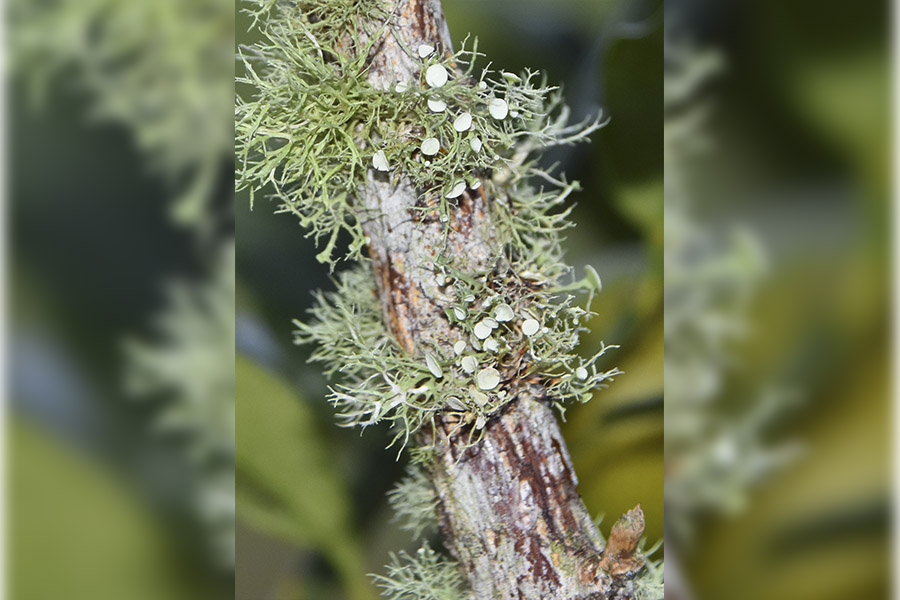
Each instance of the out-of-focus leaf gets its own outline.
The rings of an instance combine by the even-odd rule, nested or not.
[[[347,592],[353,598],[371,598],[375,593],[365,576],[366,568],[357,541],[352,532],[348,492],[342,480],[338,465],[332,460],[324,437],[317,431],[314,414],[291,387],[245,357],[238,355],[236,359],[236,425],[237,507],[239,517],[270,534],[301,545],[306,545],[320,549],[343,578]]]
[[[604,282],[604,291],[593,301],[592,310],[598,314],[590,323],[591,331],[584,338],[585,352],[599,344],[601,337],[608,343],[620,344],[622,348],[610,353],[609,362],[625,371],[608,388],[597,392],[590,403],[571,408],[563,428],[580,482],[580,490],[589,508],[602,509],[607,515],[619,515],[641,502],[647,516],[646,533],[649,540],[661,539],[663,535],[663,494],[659,484],[663,476],[663,326],[661,312],[663,287],[662,258],[663,230],[663,185],[661,180],[653,180],[643,184],[620,188],[616,194],[618,210],[641,231],[647,241],[647,267],[638,281],[621,278]]]
[[[663,214],[664,208],[663,198],[664,188],[662,179],[655,179],[647,182],[623,187],[619,189],[615,199],[617,210],[626,218],[643,232],[653,251],[661,253],[663,244],[664,224]]]
[[[608,515],[617,516],[639,503],[643,505],[647,519],[646,535],[651,541],[662,537],[663,494],[659,482],[663,476],[663,332],[660,320],[656,319],[612,356],[612,362],[624,371],[607,389],[597,391],[589,403],[569,409],[563,429],[580,483],[579,488],[589,509],[602,510]]]
[[[107,472],[64,447],[23,418],[13,417],[7,430],[10,437],[10,555],[11,597],[20,600],[66,599],[71,600],[193,600],[210,597],[210,593],[201,589],[201,582],[187,580],[188,571],[178,564],[178,554],[156,520],[148,512],[139,499],[131,494]]]
[[[890,597],[890,544],[884,540],[889,527],[890,419],[884,418],[889,390],[891,359],[884,351],[877,356],[865,355],[836,373],[814,411],[807,413],[799,436],[811,450],[808,456],[780,474],[772,484],[759,489],[751,510],[739,519],[720,522],[703,541],[702,560],[694,569],[697,591],[707,598],[727,597],[734,600],[812,598],[827,600],[850,597],[862,599]],[[873,338],[871,346],[884,348],[883,343]]]
[[[890,144],[890,132],[884,123],[890,116],[890,68],[882,48],[873,45],[838,57],[831,56],[815,60],[801,61],[789,70],[786,80],[791,86],[792,99],[799,105],[798,114],[810,121],[818,133],[826,138],[832,148],[846,158],[849,164],[858,169],[867,184],[880,192],[879,199],[888,197],[885,187],[890,181],[888,152]]]

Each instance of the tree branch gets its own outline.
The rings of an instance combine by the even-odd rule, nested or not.
[[[629,513],[615,527],[604,552],[603,541],[576,489],[577,481],[564,440],[548,402],[546,384],[536,378],[520,378],[521,369],[508,368],[500,373],[502,389],[513,401],[483,426],[483,438],[473,446],[469,440],[474,426],[451,414],[440,414],[419,438],[436,449],[430,469],[439,501],[440,523],[449,550],[460,561],[475,599],[571,599],[632,598],[630,582],[643,563],[636,547],[644,527],[640,506]],[[507,268],[499,264],[498,230],[487,205],[506,200],[487,196],[484,186],[464,192],[445,223],[441,221],[438,197],[426,197],[406,179],[395,180],[372,168],[360,197],[360,215],[376,275],[385,323],[404,349],[411,354],[422,355],[428,348],[453,346],[462,336],[446,318],[455,300],[448,291],[448,275],[438,266],[439,259],[473,273],[489,273]],[[449,58],[453,52],[439,0],[405,0],[389,6],[393,18],[374,45],[368,80],[382,90],[419,76],[420,66],[408,53],[425,43]]]

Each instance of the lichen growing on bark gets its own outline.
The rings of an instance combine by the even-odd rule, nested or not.
[[[309,322],[297,321],[297,341],[317,343],[313,359],[325,363],[328,374],[342,374],[330,397],[345,424],[368,426],[385,419],[397,423],[396,435],[405,442],[439,411],[459,412],[463,423],[483,423],[512,399],[493,380],[493,374],[542,379],[560,409],[567,400],[583,401],[619,371],[599,371],[595,365],[607,347],[585,361],[575,352],[589,311],[575,303],[574,292],[599,292],[599,278],[593,270],[576,282],[561,255],[560,232],[571,225],[564,202],[578,185],[554,177],[537,166],[537,157],[551,147],[583,140],[601,125],[598,119],[570,126],[556,89],[537,82],[536,73],[510,74],[475,68],[477,43],[450,56],[415,54],[420,76],[400,88],[379,89],[367,79],[374,23],[390,21],[381,4],[372,0],[324,11],[302,2],[258,7],[268,42],[242,52],[246,75],[238,80],[253,87],[253,99],[238,97],[237,120],[238,185],[252,191],[269,188],[283,209],[298,214],[312,235],[324,241],[320,260],[332,262],[338,232],[350,231],[349,257],[361,258],[367,240],[361,224],[366,215],[358,199],[370,170],[387,170],[386,178],[409,180],[424,198],[438,198],[426,208],[449,226],[450,213],[457,209],[456,186],[507,201],[488,203],[498,225],[491,270],[477,272],[439,253],[432,267],[445,278],[447,298],[453,305],[447,314],[456,348],[436,345],[417,357],[403,351],[385,327],[375,292],[375,277],[365,263],[338,276],[336,293],[320,295]],[[426,74],[437,65],[450,76],[437,87]],[[353,25],[359,48],[337,33]],[[434,140],[439,149],[432,155],[422,140]],[[438,113],[427,102],[436,98],[443,103]]]
[[[438,1],[278,2],[258,0],[250,4],[266,41],[242,50],[236,116],[237,187],[273,196],[282,212],[295,213],[322,249],[317,258],[335,268],[341,255],[361,262],[335,275],[336,291],[319,295],[309,321],[296,320],[296,342],[317,344],[312,356],[335,380],[330,397],[343,424],[365,427],[388,421],[400,446],[414,445],[413,459],[428,468],[442,532],[453,531],[448,544],[476,597],[504,597],[608,591],[607,597],[633,598],[635,572],[642,567],[636,542],[623,551],[621,562],[633,557],[635,569],[612,573],[601,567],[602,540],[576,492],[577,480],[550,407],[586,401],[620,371],[599,369],[598,360],[610,346],[585,359],[576,350],[601,279],[591,267],[578,279],[563,259],[562,232],[572,226],[566,201],[579,185],[540,167],[539,158],[552,147],[584,140],[602,126],[601,117],[572,125],[558,91],[533,72],[496,72],[477,66],[477,41],[452,52]],[[395,564],[385,582],[389,598],[433,597],[404,594],[425,580]],[[483,544],[503,560],[492,567],[475,550]],[[419,528],[430,502],[416,502],[414,525]],[[557,557],[548,554],[553,536],[567,540]],[[483,480],[508,461],[508,476]],[[510,504],[493,524],[487,522],[505,501]],[[506,569],[515,584],[501,583],[497,572]],[[337,251],[340,233],[348,234],[346,252]],[[428,501],[428,494],[417,484],[416,498]],[[418,557],[435,558],[425,548]],[[490,489],[504,502],[490,500]]]

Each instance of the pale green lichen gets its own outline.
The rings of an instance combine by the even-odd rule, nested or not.
[[[598,119],[571,126],[558,92],[529,70],[519,75],[476,68],[477,42],[449,57],[433,52],[408,52],[421,67],[416,78],[383,90],[368,81],[371,42],[392,22],[381,3],[370,0],[356,3],[252,2],[266,41],[241,51],[244,74],[237,82],[250,87],[237,97],[238,186],[254,192],[267,188],[280,203],[281,210],[296,213],[311,235],[324,244],[318,259],[332,263],[339,231],[351,233],[347,256],[360,259],[366,241],[358,216],[358,195],[369,170],[387,171],[390,177],[410,181],[423,196],[438,198],[441,222],[447,222],[456,198],[467,185],[483,185],[488,196],[506,200],[488,203],[498,242],[495,269],[480,274],[440,253],[434,267],[453,281],[456,303],[447,314],[457,340],[466,342],[459,353],[443,347],[425,348],[415,357],[400,348],[384,325],[370,266],[364,265],[338,275],[337,292],[320,296],[309,323],[297,321],[297,343],[317,343],[312,359],[324,363],[327,375],[341,375],[330,396],[343,424],[366,426],[385,420],[395,424],[395,439],[404,442],[441,411],[458,412],[461,424],[475,424],[475,440],[491,415],[513,399],[499,382],[510,375],[543,383],[561,411],[569,400],[583,401],[619,371],[596,369],[606,346],[586,361],[575,352],[589,310],[576,306],[573,291],[599,292],[599,279],[594,271],[575,283],[563,259],[559,233],[570,225],[565,201],[578,186],[538,168],[537,160],[549,147],[581,141],[600,126]],[[503,320],[494,319],[496,306],[504,306]]]
[[[532,174],[528,159],[533,151],[583,139],[600,126],[598,121],[574,127],[566,125],[567,111],[557,113],[560,97],[530,70],[521,76],[505,73],[498,77],[487,68],[476,72],[477,42],[448,58],[434,54],[422,59],[418,78],[391,89],[381,89],[368,82],[368,56],[379,31],[391,22],[381,3],[370,0],[352,3],[254,2],[266,41],[240,51],[244,74],[238,78],[239,92],[236,102],[236,153],[239,161],[237,189],[249,189],[252,198],[265,186],[280,203],[280,210],[295,213],[314,238],[327,241],[319,260],[331,263],[337,234],[344,229],[352,235],[347,257],[360,258],[365,239],[355,209],[358,190],[370,165],[410,181],[424,193],[442,197],[441,214],[446,215],[461,185],[485,173],[494,175],[493,186],[511,190]],[[426,82],[427,69],[438,66],[451,74],[447,82],[435,87]],[[491,112],[491,102],[501,98],[511,110],[502,119]],[[468,115],[468,128],[455,127],[461,115]],[[542,230],[548,218],[539,208],[542,218],[536,225]],[[429,107],[429,101],[441,103],[440,113]],[[533,197],[519,204],[535,203]]]
[[[384,325],[370,264],[364,263],[341,273],[337,278],[335,292],[317,295],[317,305],[310,311],[312,322],[294,321],[298,329],[294,339],[300,343],[316,343],[311,360],[324,363],[326,376],[340,375],[341,382],[331,388],[330,401],[334,404],[342,424],[365,427],[385,420],[396,424],[397,438],[402,438],[404,445],[407,439],[445,405],[449,389],[453,389],[453,377],[436,377],[424,359],[413,357],[403,350]]]
[[[513,398],[499,384],[502,373],[515,373],[517,379],[543,381],[554,403],[563,411],[567,401],[586,402],[592,391],[620,372],[616,369],[602,371],[595,364],[609,347],[605,346],[587,360],[576,353],[587,311],[575,305],[566,285],[553,287],[537,272],[524,272],[528,279],[513,271],[505,281],[489,276],[473,279],[458,277],[455,284],[459,311],[448,310],[448,317],[464,343],[458,355],[453,347],[436,346],[422,358],[405,352],[385,327],[370,265],[364,263],[338,274],[335,292],[319,294],[309,322],[296,320],[296,342],[316,344],[310,359],[324,363],[327,376],[340,376],[340,383],[332,386],[330,398],[343,425],[368,427],[384,420],[395,424],[395,439],[405,445],[409,437],[441,412],[459,413],[462,424],[476,423],[476,430]],[[500,306],[512,312],[512,318],[502,322],[493,318]],[[535,332],[523,327],[530,321],[540,324]],[[479,329],[490,329],[490,338],[481,337]],[[488,340],[495,341],[496,348],[485,347]]]
[[[156,427],[162,434],[174,434],[185,439],[197,512],[209,529],[216,558],[224,566],[233,566],[234,552],[235,477],[234,472],[235,435],[234,406],[234,295],[235,291],[234,246],[227,243],[219,252],[211,280],[197,283],[180,282],[171,286],[168,305],[155,322],[154,341],[129,340],[125,348],[128,359],[127,385],[134,398],[159,398],[164,404],[156,421]]]
[[[663,600],[664,596],[664,564],[662,558],[655,559],[651,558],[661,546],[661,542],[656,543],[650,550],[643,550],[643,540],[638,550],[645,557],[645,562],[643,567],[634,580],[632,588],[635,600]]]
[[[491,392],[496,388],[495,377],[490,378],[494,385],[482,386],[478,376],[486,369],[517,373],[520,380],[536,377],[543,383],[559,409],[563,410],[567,401],[587,401],[591,396],[591,392],[619,373],[617,369],[605,371],[596,369],[596,362],[610,346],[604,346],[594,355],[585,360],[576,351],[584,325],[591,313],[575,304],[575,298],[569,290],[594,290],[595,274],[568,285],[559,282],[570,274],[568,266],[557,270],[563,263],[546,260],[540,268],[535,261],[509,267],[505,274],[494,273],[472,278],[451,270],[457,304],[447,314],[449,320],[462,335],[459,357],[455,363],[468,372],[464,361],[473,361],[478,371],[474,382],[482,391]],[[509,399],[502,395],[502,391],[490,395],[485,403],[461,393],[460,399],[469,409],[486,416],[499,410]],[[454,357],[444,350],[448,360],[453,361]]]
[[[282,212],[294,213],[322,248],[317,259],[334,267],[339,233],[350,234],[346,257],[362,262],[337,274],[335,292],[318,294],[308,321],[296,321],[296,342],[316,344],[311,359],[323,363],[327,375],[338,378],[329,395],[342,424],[364,427],[387,421],[401,445],[441,413],[452,413],[467,444],[476,444],[490,418],[514,399],[516,385],[540,384],[561,411],[568,402],[584,402],[619,371],[597,367],[608,345],[586,360],[576,352],[594,294],[600,291],[599,276],[591,269],[577,282],[563,259],[561,232],[571,226],[567,201],[578,185],[541,168],[538,161],[546,149],[583,140],[602,125],[599,118],[570,126],[559,92],[531,70],[518,74],[476,68],[477,43],[463,42],[461,50],[448,57],[428,48],[406,49],[419,69],[409,81],[371,83],[369,53],[385,28],[395,26],[381,1],[320,2],[257,0],[250,4],[265,41],[242,50],[236,114],[237,188],[272,195]],[[385,326],[372,267],[363,255],[367,240],[361,224],[359,195],[372,171],[395,182],[404,181],[430,200],[420,210],[437,212],[440,223],[448,223],[463,190],[483,187],[492,226],[493,265],[482,273],[440,251],[432,262],[435,270],[448,284],[451,301],[445,314],[452,339],[408,354]],[[396,556],[386,576],[375,576],[389,599],[456,600],[464,597],[459,569],[424,546],[415,556]],[[433,511],[435,499],[421,470],[392,491],[392,503],[418,534]],[[424,463],[433,457],[434,447],[426,443],[413,449],[413,462]],[[587,293],[587,306],[576,305],[577,293]]]
[[[207,228],[216,223],[210,214],[221,168],[233,148],[232,124],[233,52],[234,11],[227,0],[155,0],[148,2],[129,0],[10,0],[8,15],[11,61],[16,84],[23,87],[31,100],[41,103],[48,94],[67,87],[85,95],[91,119],[127,127],[150,167],[170,180],[177,197],[172,207],[174,219],[194,227]]]
[[[412,462],[407,469],[407,474],[388,494],[388,501],[403,529],[411,532],[413,538],[420,538],[425,534],[434,532],[437,528],[437,513],[438,499],[428,474],[426,470],[419,464]]]
[[[396,555],[391,554],[391,562],[387,567],[387,575],[373,575],[373,578],[382,591],[382,596],[388,600],[464,600],[468,597],[464,589],[461,573],[456,563],[439,555],[426,544],[413,555],[402,552]]]

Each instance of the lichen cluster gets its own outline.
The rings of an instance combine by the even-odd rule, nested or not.
[[[467,597],[460,572],[456,565],[437,553],[426,544],[419,548],[414,556],[402,551],[396,555],[392,554],[387,574],[374,576],[376,583],[382,590],[383,597],[389,600],[463,600]]]
[[[666,104],[670,112],[665,125],[666,188],[665,193],[665,311],[666,485],[667,527],[683,545],[692,539],[699,518],[709,514],[733,514],[746,505],[751,488],[778,466],[790,460],[797,448],[771,445],[765,438],[767,427],[785,410],[786,395],[767,382],[760,382],[759,388],[738,398],[728,380],[740,367],[733,346],[749,330],[748,306],[764,274],[764,257],[756,236],[746,229],[713,227],[699,215],[697,185],[711,142],[706,126],[709,109],[700,99],[700,89],[721,67],[721,56],[713,51],[700,51],[689,45],[672,43],[667,49]]]
[[[167,309],[158,315],[154,328],[155,340],[129,340],[125,349],[128,360],[127,385],[135,398],[165,398],[165,403],[155,423],[157,431],[184,439],[192,479],[193,497],[197,512],[209,532],[211,546],[218,564],[230,567],[234,565],[235,467],[234,347],[235,332],[234,309],[235,278],[233,245],[227,243],[220,249],[215,268],[209,280],[194,282],[180,281],[170,286]]]
[[[520,279],[516,288],[505,287],[502,294],[490,288],[485,281],[456,279],[457,304],[449,309],[447,317],[460,337],[452,346],[436,346],[422,356],[407,354],[385,327],[370,265],[363,263],[338,275],[334,293],[319,293],[309,322],[295,320],[297,342],[316,344],[312,359],[324,363],[327,376],[340,376],[340,382],[331,388],[331,399],[343,424],[366,427],[385,420],[396,424],[396,438],[403,442],[440,412],[457,414],[460,425],[474,423],[468,434],[478,434],[488,418],[513,399],[499,382],[515,376],[520,385],[540,381],[551,399],[563,410],[565,401],[588,401],[592,390],[619,372],[598,370],[596,363],[608,347],[604,346],[587,360],[576,353],[579,334],[589,313],[573,303],[574,297],[557,288],[541,288],[537,273],[527,273],[535,279]]]
[[[15,88],[38,106],[61,88],[71,93],[65,98],[82,100],[91,121],[123,128],[130,136],[147,169],[170,184],[165,204],[174,223],[187,229],[204,252],[198,261],[208,270],[194,281],[181,281],[170,286],[165,309],[157,315],[152,338],[126,341],[125,380],[136,398],[160,400],[164,406],[153,416],[156,429],[177,433],[183,438],[195,515],[208,534],[212,557],[223,569],[234,569],[234,298],[235,288],[234,237],[218,235],[231,218],[230,209],[223,210],[217,182],[233,148],[232,115],[234,10],[227,0],[155,0],[151,2],[128,0],[12,0],[8,5],[11,67]]]
[[[407,474],[388,494],[388,503],[394,511],[402,529],[409,531],[415,539],[420,538],[425,534],[434,532],[437,528],[437,513],[438,499],[426,470],[422,465],[412,462],[407,468]]]
[[[650,558],[661,548],[661,543],[657,543],[653,547],[645,551],[642,546],[639,551],[645,558],[644,566],[640,575],[630,582],[632,587],[635,600],[661,600],[665,597],[664,580],[664,564],[662,558]]]
[[[561,232],[572,226],[566,201],[578,186],[540,166],[541,155],[551,147],[582,141],[603,125],[599,118],[572,125],[559,93],[532,71],[516,74],[477,67],[477,42],[465,42],[457,53],[444,55],[429,45],[404,49],[419,70],[409,81],[387,82],[369,76],[376,43],[393,20],[380,1],[327,2],[252,0],[250,9],[264,41],[241,50],[236,120],[237,188],[274,197],[280,212],[294,213],[322,249],[317,258],[335,268],[340,263],[339,235],[349,234],[345,258],[360,262],[335,274],[335,290],[319,294],[307,320],[296,320],[295,342],[315,345],[312,356],[335,381],[329,395],[342,425],[366,427],[388,421],[401,448],[440,414],[467,443],[476,444],[490,418],[529,385],[562,411],[568,402],[584,402],[619,371],[602,369],[598,363],[608,346],[586,359],[576,352],[594,294],[601,290],[599,275],[591,268],[577,281],[563,257]],[[446,229],[463,193],[485,194],[494,255],[483,271],[439,251],[430,265],[447,301],[444,317],[448,338],[408,353],[386,326],[372,265],[365,253],[364,211],[360,198],[370,177],[384,177],[413,186]],[[378,580],[390,599],[462,598],[458,569],[425,546],[414,557],[400,556]],[[417,535],[433,525],[436,497],[420,464],[428,461],[429,445],[414,447],[412,470],[390,496],[405,526]],[[579,304],[577,294],[587,294],[587,304]]]
[[[338,275],[336,292],[320,295],[309,322],[296,321],[298,343],[316,342],[313,359],[324,363],[328,375],[341,375],[330,396],[344,424],[367,426],[387,419],[398,425],[395,435],[404,442],[439,412],[457,412],[460,424],[474,423],[476,433],[511,397],[500,380],[539,381],[561,409],[567,400],[586,401],[593,389],[618,372],[597,370],[596,363],[606,348],[585,361],[575,351],[589,311],[576,305],[572,291],[599,291],[599,279],[592,268],[583,280],[571,282],[571,269],[563,262],[559,232],[570,225],[563,202],[578,185],[554,178],[536,164],[541,151],[583,139],[600,126],[598,119],[572,126],[555,89],[536,82],[535,72],[494,74],[489,68],[476,69],[477,50],[464,48],[452,56],[441,56],[429,46],[408,50],[421,67],[417,78],[384,89],[369,82],[367,58],[378,29],[391,23],[378,2],[338,3],[329,11],[301,2],[280,5],[258,4],[256,16],[264,20],[266,42],[242,52],[246,74],[238,80],[253,87],[253,99],[238,98],[237,119],[238,186],[257,191],[267,186],[284,209],[296,213],[324,247],[319,260],[333,262],[335,240],[342,229],[352,233],[348,256],[361,259],[365,241],[357,197],[370,168],[412,182],[424,197],[439,197],[438,211],[444,223],[463,190],[485,186],[499,240],[494,271],[475,273],[438,255],[435,268],[451,283],[455,303],[446,313],[456,339],[415,357],[402,350],[384,326],[370,265],[365,262]],[[280,11],[277,17],[262,17],[267,9]],[[354,32],[352,44],[346,38],[348,29]]]
[[[150,3],[130,0],[11,0],[8,7],[11,65],[30,100],[43,103],[45,96],[66,87],[87,98],[90,119],[126,127],[151,170],[169,180],[175,193],[171,214],[179,223],[198,228],[209,228],[217,178],[221,176],[223,160],[233,149],[231,128],[234,12],[226,0],[155,0]]]
[[[337,234],[343,229],[351,234],[347,257],[360,259],[365,242],[355,198],[369,168],[389,172],[392,178],[409,180],[426,195],[438,195],[443,199],[439,211],[445,217],[465,187],[477,188],[487,175],[490,194],[514,186],[538,171],[527,161],[536,150],[583,139],[599,126],[597,121],[568,128],[565,108],[550,117],[559,106],[560,97],[531,71],[521,75],[476,68],[477,42],[447,57],[427,46],[407,50],[421,66],[418,78],[383,89],[367,82],[372,46],[392,20],[379,1],[367,0],[350,3],[273,2],[255,1],[253,15],[262,22],[265,41],[240,51],[244,72],[239,78],[236,117],[237,190],[248,189],[252,200],[262,187],[280,201],[281,210],[296,213],[311,236],[327,242],[318,259],[332,263]],[[546,226],[546,211],[536,210],[545,218],[529,226]]]

